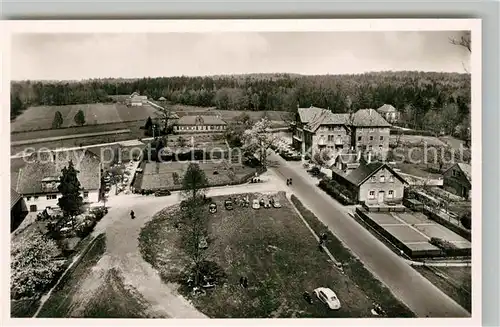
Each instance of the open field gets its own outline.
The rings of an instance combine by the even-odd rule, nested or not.
[[[472,297],[472,284],[471,267],[439,267],[417,266],[413,267],[436,286],[462,306],[471,313]]]
[[[420,145],[427,144],[428,147],[434,146],[436,147],[440,146],[444,146],[447,144],[439,139],[439,138],[431,136],[409,135],[403,135],[399,136],[395,135],[391,135],[390,138],[390,143],[395,145],[398,139],[401,144],[410,145]]]
[[[11,132],[19,132],[51,129],[54,116],[57,111],[61,112],[63,120],[62,128],[75,127],[77,126],[73,118],[79,110],[83,110],[85,114],[86,125],[94,125],[126,122],[130,121],[145,120],[149,116],[154,117],[158,110],[149,105],[131,107],[121,104],[109,104],[97,103],[95,104],[87,104],[56,106],[43,106],[29,107],[18,117],[11,123]]]
[[[370,317],[373,304],[364,291],[357,287],[347,275],[343,274],[329,261],[326,254],[318,250],[316,240],[296,213],[291,204],[282,193],[278,195],[283,208],[256,209],[237,207],[231,211],[226,211],[223,206],[224,197],[213,198],[220,210],[209,217],[209,246],[206,253],[206,259],[214,261],[223,268],[228,277],[225,284],[208,291],[206,295],[195,297],[188,295],[196,307],[208,316],[218,318],[317,317]],[[140,242],[143,255],[160,273],[165,281],[176,281],[179,273],[189,261],[182,247],[179,232],[173,225],[173,216],[177,212],[165,211],[160,213],[141,231]],[[304,291],[310,291],[319,286],[329,287],[336,292],[343,306],[339,311],[330,311],[315,298],[315,302],[310,306],[302,297]],[[249,286],[246,290],[239,285],[240,276],[246,276],[249,281]],[[250,200],[262,197],[262,194],[249,194]]]

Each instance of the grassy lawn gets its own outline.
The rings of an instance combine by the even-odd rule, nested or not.
[[[227,283],[210,291],[206,295],[197,297],[187,294],[199,310],[211,317],[218,318],[322,317],[370,317],[373,306],[372,298],[353,281],[349,274],[343,274],[330,262],[326,254],[318,250],[317,243],[310,231],[296,213],[292,205],[282,193],[279,197],[283,207],[279,209],[254,209],[237,207],[232,211],[226,211],[223,207],[223,202],[227,197],[218,197],[213,199],[218,205],[219,211],[209,217],[209,246],[206,252],[206,259],[217,262],[224,270],[228,277]],[[173,225],[173,217],[178,214],[176,207],[159,212],[143,229],[140,236],[141,252],[146,260],[156,268],[166,282],[174,282],[178,280],[179,273],[185,268],[189,260],[182,248],[179,232]],[[310,291],[320,286],[332,288],[338,295],[343,306],[339,311],[330,311],[316,299],[311,306],[302,297],[303,291]],[[240,276],[247,276],[250,286],[244,290],[239,284]],[[249,194],[250,199],[260,198],[260,194]]]
[[[415,266],[414,268],[436,286],[471,313],[472,295],[471,297],[472,284],[471,267],[429,267]]]
[[[328,234],[328,241],[326,245],[329,250],[334,256],[339,261],[343,264],[343,270],[352,280],[356,284],[365,292],[367,296],[380,305],[386,312],[389,317],[415,317],[412,311],[397,299],[394,296],[389,289],[373,276],[355,256],[343,245],[311,211],[304,207],[302,203],[294,196],[292,196],[292,201],[313,230],[318,234],[325,232]]]
[[[145,120],[149,116],[154,117],[158,111],[149,105],[144,105],[140,107],[129,107],[123,104],[113,103],[95,103],[93,104],[85,104],[54,106],[36,106],[27,108],[24,112],[11,123],[11,130],[15,132],[32,131],[51,129],[54,116],[57,111],[61,112],[63,119],[63,123],[61,127],[65,128],[70,127],[76,127],[74,117],[80,109],[85,113],[86,124],[93,125],[128,122],[130,121]]]
[[[431,168],[439,169],[437,165],[429,165],[429,168],[425,165],[412,164],[404,163],[397,163],[396,168],[400,169],[401,172],[407,174],[419,177],[436,179],[442,177],[442,175],[434,172],[429,172],[428,169]]]

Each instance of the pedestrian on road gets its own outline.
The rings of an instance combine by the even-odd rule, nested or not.
[[[130,213],[131,219],[134,219],[135,218],[135,214],[133,210],[132,209]]]

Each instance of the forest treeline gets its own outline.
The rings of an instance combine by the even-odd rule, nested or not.
[[[59,105],[112,102],[110,95],[130,94],[136,91],[156,100],[163,96],[169,103],[175,103],[201,107],[216,106],[221,110],[247,110],[260,111],[264,110],[295,111],[297,106],[308,107],[312,105],[329,109],[335,112],[343,112],[364,108],[377,108],[385,104],[391,104],[402,112],[403,119],[409,127],[450,131],[461,125],[467,125],[470,118],[471,88],[470,74],[426,72],[406,72],[384,72],[353,75],[319,75],[313,76],[281,74],[262,74],[197,77],[169,77],[130,79],[98,79],[79,81],[20,81],[12,82],[11,103],[11,117],[15,119],[27,106],[46,105]]]

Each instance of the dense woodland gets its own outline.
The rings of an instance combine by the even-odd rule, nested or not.
[[[60,105],[105,102],[113,102],[109,95],[130,94],[135,91],[154,99],[165,97],[168,102],[202,107],[215,106],[222,110],[251,110],[255,111],[268,110],[295,111],[297,106],[308,107],[312,105],[330,109],[335,112],[343,112],[364,108],[377,108],[385,104],[391,104],[402,112],[403,120],[408,127],[453,133],[458,125],[470,126],[471,85],[470,74],[422,72],[381,72],[352,75],[330,75],[312,76],[281,74],[264,74],[200,77],[167,77],[126,80],[122,79],[101,79],[81,81],[61,81],[57,82],[23,81],[12,83],[11,102],[11,117],[15,119],[27,106],[44,105]]]

